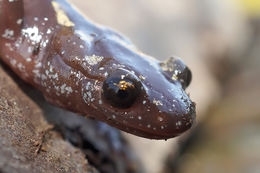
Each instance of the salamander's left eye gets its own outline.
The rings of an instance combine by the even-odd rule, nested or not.
[[[111,105],[115,107],[122,108],[127,108],[131,106],[133,104],[140,94],[141,87],[141,83],[132,75],[128,74],[122,74],[122,71],[113,74],[104,81],[103,86],[103,98]]]
[[[190,70],[184,63],[180,58],[174,57],[172,57],[170,58],[164,62],[160,63],[160,65],[162,69],[163,70],[165,75],[169,78],[176,80],[177,79],[181,84],[184,90],[185,89],[186,89],[189,85],[192,79],[192,74]]]

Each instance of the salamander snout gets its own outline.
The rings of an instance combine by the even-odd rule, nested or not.
[[[135,72],[121,68],[116,69],[104,80],[102,88],[102,108],[106,114],[109,123],[123,130],[143,137],[155,139],[167,139],[177,136],[190,128],[194,122],[195,116],[195,104],[190,99],[184,90],[189,84],[191,80],[191,73],[181,60],[172,58],[165,63],[160,63],[161,70],[158,70],[158,64],[149,68],[137,68],[142,70],[142,73],[138,73],[138,69]]]
[[[149,77],[149,82],[143,83],[146,87],[148,95],[148,100],[149,106],[143,105],[143,110],[151,110],[147,112],[144,111],[143,117],[151,123],[147,125],[146,133],[143,133],[143,136],[150,135],[151,138],[160,139],[165,139],[177,136],[190,128],[194,122],[196,114],[195,109],[195,103],[191,101],[191,100],[185,90],[189,85],[192,79],[192,75],[190,70],[184,63],[180,58],[172,57],[164,62],[158,63],[160,70],[156,72],[145,73]],[[149,107],[149,109],[145,108]]]

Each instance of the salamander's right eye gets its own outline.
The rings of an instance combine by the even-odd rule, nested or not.
[[[104,81],[103,86],[103,91],[102,95],[106,102],[115,107],[122,108],[127,108],[131,106],[133,104],[140,94],[141,88],[141,84],[132,74],[128,73],[127,74],[123,71],[119,70],[121,71],[114,73]]]

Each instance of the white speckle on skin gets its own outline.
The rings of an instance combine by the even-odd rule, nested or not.
[[[89,90],[90,88],[91,83],[89,81],[86,86],[86,90]]]
[[[5,29],[4,34],[2,34],[2,37],[10,40],[14,40],[14,31],[10,29]]]
[[[41,75],[40,76],[40,71],[38,70],[33,70],[32,72],[34,73],[36,77],[40,77]]]
[[[5,43],[5,46],[9,48],[10,51],[14,51],[13,46],[9,43]]]
[[[175,69],[174,73],[176,76],[181,72],[177,70],[176,71]]]
[[[147,77],[143,77],[145,76],[140,75],[139,78],[144,81],[146,78]]]
[[[160,106],[158,105],[162,106],[164,104],[159,100],[153,99],[153,104],[155,104],[156,106]]]
[[[177,128],[178,127],[182,125],[182,122],[181,121],[177,121],[176,124]]]
[[[43,74],[42,73],[41,78],[43,81],[46,80],[47,80],[47,76]]]
[[[125,77],[125,75],[121,75],[121,76],[122,81]]]
[[[6,59],[9,59],[10,61],[10,56],[9,55],[5,55]]]
[[[48,28],[46,32],[46,34],[50,34],[52,32],[51,29]]]
[[[143,118],[140,116],[138,116],[138,119],[141,120]]]
[[[19,43],[15,43],[15,47],[19,48],[20,46],[20,44]]]
[[[42,36],[39,31],[39,28],[35,26],[34,25],[31,29],[30,27],[28,28],[22,29],[22,33],[25,37],[30,39],[32,42],[32,44],[40,43],[40,42],[42,38]]]
[[[158,119],[161,123],[163,120],[163,118],[159,116]]]
[[[42,67],[42,63],[40,62],[38,62],[35,66],[35,68],[41,68]]]
[[[52,74],[53,71],[53,67],[54,66],[50,65],[49,70]]]
[[[49,71],[47,70],[45,70],[45,74],[48,75],[49,75]]]
[[[104,57],[93,55],[91,56],[85,56],[85,59],[89,65],[95,65],[102,61],[104,58]]]
[[[17,65],[18,69],[22,72],[25,72],[25,67],[22,63],[18,63]]]
[[[30,45],[27,49],[28,54],[29,53],[32,53],[33,49]]]
[[[43,41],[41,44],[43,47],[46,47],[48,42],[50,41],[48,40]]]
[[[10,63],[11,63],[12,66],[15,66],[17,62],[15,59],[11,59]]]
[[[64,89],[68,92],[66,93],[69,94],[73,92],[73,91],[71,87],[67,87]]]
[[[66,84],[64,84],[60,87],[61,91],[61,94],[64,94],[65,92],[65,90]]]
[[[161,126],[161,129],[164,129],[164,126]]]
[[[23,19],[18,19],[16,23],[19,25],[21,25],[23,21]]]
[[[26,62],[31,62],[33,60],[30,58],[26,58]]]
[[[87,94],[90,99],[92,96],[91,92],[89,91],[88,90]]]

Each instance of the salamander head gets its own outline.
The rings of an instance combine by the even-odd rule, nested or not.
[[[191,72],[179,58],[170,58],[168,61],[161,63],[154,59],[146,55],[138,53],[133,49],[118,47],[118,54],[110,52],[104,52],[104,50],[112,50],[109,48],[106,49],[102,48],[102,56],[113,57],[105,68],[108,74],[103,81],[100,97],[102,101],[102,106],[98,108],[104,112],[108,123],[124,131],[143,137],[155,139],[166,139],[177,136],[191,127],[195,117],[195,105],[184,91],[191,81]],[[111,45],[115,48],[117,48],[115,45]]]
[[[121,38],[110,33],[105,36],[97,34],[91,41],[85,43],[77,37],[73,40],[71,35],[75,32],[63,32],[55,38],[56,42],[53,47],[55,48],[55,53],[61,56],[65,63],[61,68],[72,68],[74,78],[69,80],[73,91],[77,90],[81,92],[80,98],[78,93],[71,93],[69,102],[65,99],[60,99],[65,101],[60,105],[65,105],[70,102],[73,104],[65,106],[71,110],[105,122],[124,131],[143,137],[155,139],[166,139],[174,137],[182,133],[191,127],[195,117],[195,104],[190,100],[189,96],[185,93],[185,89],[189,84],[191,80],[191,72],[179,58],[171,58],[167,61],[162,63],[149,56],[142,54]],[[64,70],[64,81],[69,77],[68,70]],[[78,45],[86,45],[86,49],[77,50]],[[75,85],[71,81],[78,81],[81,84]],[[54,63],[55,68],[62,65]],[[70,38],[70,43],[67,42],[68,38]],[[59,76],[59,79],[63,78]]]

